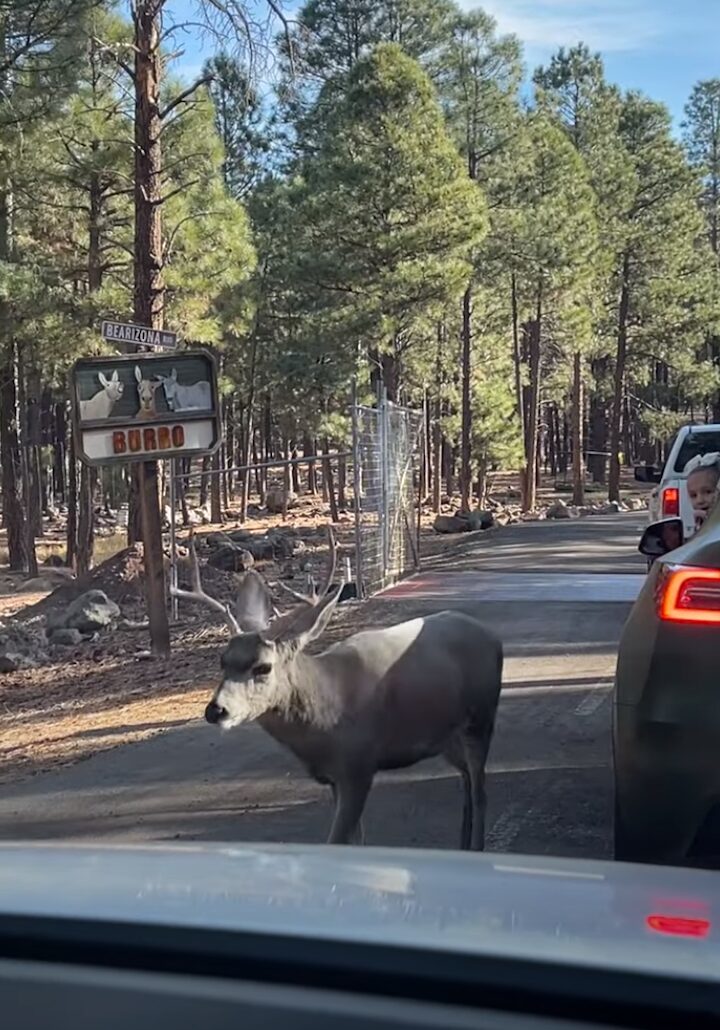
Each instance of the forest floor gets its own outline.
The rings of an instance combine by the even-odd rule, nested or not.
[[[34,667],[0,675],[0,782],[22,779],[57,765],[68,765],[128,742],[138,741],[199,718],[217,682],[219,656],[227,634],[224,626],[205,610],[182,606],[178,622],[171,627],[172,655],[169,659],[155,658],[148,653],[147,630],[121,627],[75,648],[51,648],[50,657]],[[291,526],[307,546],[306,562],[320,575],[328,553],[324,532],[328,519],[327,507],[315,498],[303,498],[283,521],[282,516],[256,515],[243,526],[260,534],[273,526]],[[79,589],[72,583],[49,594],[22,592],[22,579],[0,565],[0,619],[38,630],[48,609],[65,605]],[[321,646],[384,619],[372,605],[350,602],[340,607]],[[138,622],[144,618],[144,604],[138,579],[126,583],[110,576],[107,581],[92,581],[121,605],[123,619]],[[475,535],[441,536],[432,531],[433,513],[428,509],[422,512],[421,555],[423,559],[462,550]],[[352,553],[354,526],[351,514],[342,514],[336,529],[339,557]],[[60,522],[49,526],[39,545],[39,558],[63,550],[63,528]],[[124,531],[98,539],[97,555],[102,561],[125,547]],[[213,587],[219,596],[231,597],[235,581],[233,574],[214,571]],[[256,565],[269,581],[292,575],[285,563],[266,562]],[[497,476],[492,488],[493,495],[511,495],[517,489],[513,476]],[[552,481],[543,482],[540,504],[547,504],[557,497]],[[207,525],[198,529],[199,533],[240,526],[229,518],[222,527]],[[393,604],[392,622],[403,621],[403,605]],[[641,492],[628,480],[625,492],[636,495]]]

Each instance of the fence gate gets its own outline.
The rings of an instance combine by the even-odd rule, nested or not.
[[[419,567],[419,525],[416,501],[418,497],[420,456],[424,423],[422,413],[398,406],[381,397],[377,407],[356,405],[353,410],[353,435],[356,530],[356,571],[360,596],[367,596],[388,586],[409,571]]]

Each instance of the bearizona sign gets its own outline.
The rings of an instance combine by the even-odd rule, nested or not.
[[[122,323],[103,319],[101,327],[101,333],[104,339],[111,342],[141,346],[146,346],[159,349],[174,350],[177,346],[177,334],[163,330],[158,330],[147,327],[129,323]]]
[[[140,354],[127,357],[81,359],[75,365],[72,372],[73,419],[78,457],[88,464],[95,465],[212,453],[220,443],[220,433],[216,367],[212,356],[204,350],[182,352],[173,356]]]

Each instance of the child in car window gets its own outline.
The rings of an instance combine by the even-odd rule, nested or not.
[[[686,483],[695,518],[695,531],[699,530],[715,504],[718,494],[718,485],[720,481],[720,453],[715,452],[701,456],[698,456],[690,461],[686,467],[687,477]]]

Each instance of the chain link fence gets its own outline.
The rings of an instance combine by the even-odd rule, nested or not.
[[[409,571],[419,567],[419,525],[416,506],[418,492],[419,468],[424,422],[422,413],[398,406],[381,397],[377,407],[355,405],[353,413],[353,439],[356,533],[356,572],[360,596],[366,596],[386,587]]]

